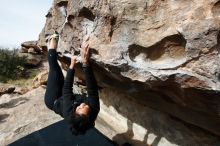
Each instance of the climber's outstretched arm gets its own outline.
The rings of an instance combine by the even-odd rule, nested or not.
[[[63,113],[64,117],[68,116],[68,115],[72,110],[72,100],[74,100],[73,93],[73,89],[74,75],[75,71],[74,67],[76,63],[76,58],[74,55],[71,59],[71,65],[70,65],[68,70],[67,73],[66,78],[64,82],[63,91]]]
[[[100,108],[99,101],[98,88],[96,80],[94,75],[93,70],[89,63],[89,46],[88,44],[86,45],[85,46],[81,48],[81,55],[83,67],[83,71],[85,76],[86,83],[88,96],[88,99],[90,103],[93,108],[97,109],[98,112]]]
[[[95,77],[94,78],[94,74],[91,66],[89,65],[83,65],[83,71],[85,75],[87,89],[88,97],[91,98],[89,97],[94,98],[98,98],[98,89]]]

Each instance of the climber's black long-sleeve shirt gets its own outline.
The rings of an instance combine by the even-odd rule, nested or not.
[[[97,83],[96,82],[91,66],[86,66],[82,68],[85,75],[87,90],[88,97],[83,97],[85,96],[73,94],[73,85],[75,69],[69,69],[67,72],[67,73],[63,88],[63,96],[54,102],[54,111],[68,121],[73,114],[74,106],[75,104],[79,105],[84,102],[85,103],[89,105],[90,109],[90,113],[89,117],[91,122],[94,122],[97,117],[98,114],[100,109],[100,105],[99,100]]]

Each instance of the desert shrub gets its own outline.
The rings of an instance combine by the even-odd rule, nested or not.
[[[25,71],[24,64],[25,66],[26,58],[24,57],[19,57],[18,54],[18,49],[14,49],[12,50],[5,48],[0,48],[0,81],[5,79],[16,79],[22,76],[22,75]]]

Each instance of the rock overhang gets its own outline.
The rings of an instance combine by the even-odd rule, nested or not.
[[[139,0],[135,2],[131,0],[121,1],[114,0],[109,3],[107,1],[99,0],[84,1],[76,0],[55,0],[52,8],[47,15],[47,21],[44,29],[40,35],[39,45],[45,46],[44,38],[44,34],[53,30],[60,32],[59,51],[63,52],[75,49],[76,53],[82,42],[88,40],[92,49],[96,52],[91,55],[92,62],[99,85],[105,88],[110,88],[124,92],[141,101],[146,105],[168,113],[192,124],[196,125],[219,135],[219,129],[215,128],[216,123],[220,123],[219,116],[220,109],[218,105],[220,92],[219,75],[219,71],[220,60],[218,56],[219,52],[219,30],[220,26],[219,11],[219,2],[211,0],[207,1],[196,1],[196,6],[194,1],[173,1],[169,0],[161,1],[149,1]],[[213,123],[204,124],[205,117],[212,119]],[[194,113],[194,118],[189,115],[190,112]],[[176,108],[176,112],[172,111]],[[170,109],[165,107],[171,107]]]

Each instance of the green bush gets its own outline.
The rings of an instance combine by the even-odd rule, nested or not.
[[[24,57],[19,57],[18,54],[18,49],[14,49],[12,50],[5,48],[0,48],[0,81],[3,81],[9,79],[16,79],[22,76],[25,71],[24,64],[25,66],[26,58]]]

